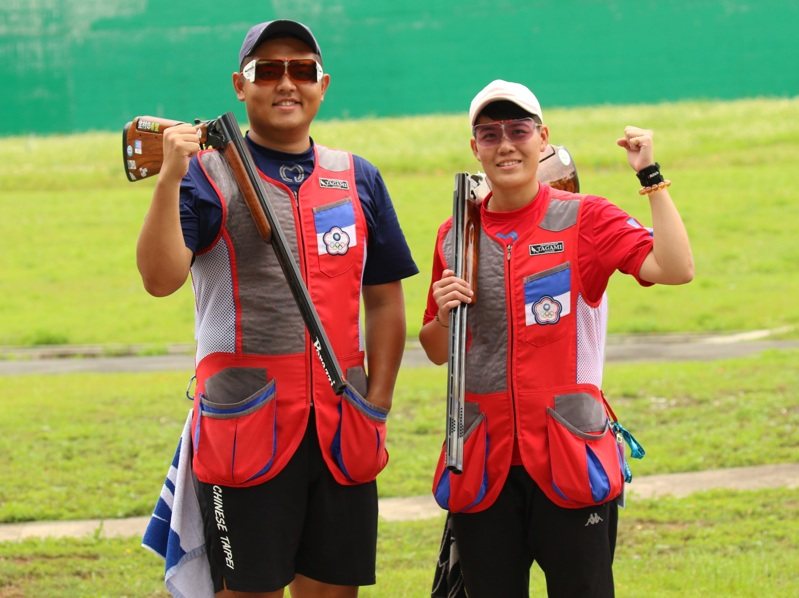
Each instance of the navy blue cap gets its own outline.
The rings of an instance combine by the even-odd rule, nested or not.
[[[253,53],[256,47],[269,39],[281,37],[293,37],[303,42],[311,48],[313,52],[319,55],[321,60],[321,50],[317,41],[310,29],[297,21],[289,20],[273,20],[254,25],[246,34],[239,53],[239,61],[240,67],[245,58]]]

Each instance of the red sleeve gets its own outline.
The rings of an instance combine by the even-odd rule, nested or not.
[[[423,325],[433,320],[438,311],[438,307],[432,295],[432,284],[440,279],[445,266],[442,246],[444,237],[451,227],[451,218],[442,224],[439,228],[436,240],[432,264],[432,270],[430,283],[428,290],[426,308],[423,317]]]
[[[588,300],[594,302],[600,299],[605,290],[610,276],[617,270],[635,277],[641,286],[651,286],[652,283],[642,280],[639,276],[640,267],[653,246],[652,232],[623,210],[606,199],[594,196],[587,196],[582,210],[579,243],[579,263],[585,295]]]

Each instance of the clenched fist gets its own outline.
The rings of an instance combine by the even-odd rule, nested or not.
[[[617,145],[626,149],[628,161],[632,168],[637,172],[646,167],[655,163],[653,143],[653,131],[633,126],[626,126],[624,130],[624,137],[617,140]]]

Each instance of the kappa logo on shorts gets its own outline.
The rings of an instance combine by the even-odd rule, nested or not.
[[[340,189],[345,190],[349,190],[349,186],[348,181],[339,179],[319,178],[320,187],[325,188]]]
[[[564,241],[558,241],[554,242],[529,245],[529,252],[530,256],[534,256],[547,254],[560,253],[564,251]]]
[[[602,519],[597,513],[591,513],[585,525],[585,526],[594,525],[595,525],[603,521],[603,517]]]

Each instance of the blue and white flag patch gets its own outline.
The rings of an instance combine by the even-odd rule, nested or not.
[[[644,228],[649,234],[652,238],[654,235],[653,228],[649,227],[645,227],[637,220],[633,217],[629,217],[627,221],[628,225],[634,228]]]
[[[319,255],[341,255],[346,254],[349,248],[357,245],[354,209],[350,201],[345,201],[314,213],[314,219],[317,238],[317,246]]]
[[[526,326],[555,324],[564,316],[570,314],[571,275],[569,266],[558,270],[550,274],[525,281],[524,285],[525,301],[525,314]]]

